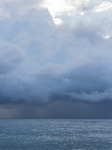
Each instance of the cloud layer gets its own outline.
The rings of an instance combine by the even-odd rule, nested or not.
[[[96,18],[97,12],[91,11],[91,16],[89,16],[90,10],[95,10],[98,6],[93,3],[88,2],[87,4],[82,2],[78,10],[84,11],[84,15],[73,14],[72,17],[68,14],[65,18],[62,16],[59,17],[65,21],[62,25],[58,26],[55,25],[51,16],[47,8],[42,8],[40,1],[30,0],[28,1],[24,0],[8,1],[4,0],[6,1],[1,1],[0,6],[1,10],[0,17],[0,83],[0,104],[26,104],[39,106],[51,102],[58,100],[64,100],[72,102],[79,101],[98,102],[108,100],[112,100],[112,83],[111,79],[112,73],[112,38],[103,38],[108,34],[111,34],[111,29],[109,33],[108,28],[111,24],[111,20],[108,15],[110,10],[107,10],[105,14],[101,13]],[[67,18],[72,19],[70,18],[74,18],[74,22],[77,22],[74,25],[67,25]],[[108,16],[107,20],[102,20],[104,15]],[[102,26],[101,25],[100,21],[105,22]],[[99,7],[101,5],[101,1],[99,1]],[[81,21],[81,23],[78,22],[79,18]],[[107,30],[103,28],[107,27]],[[90,17],[91,21],[89,22]]]

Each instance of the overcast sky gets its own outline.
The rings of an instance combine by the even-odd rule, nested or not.
[[[112,118],[112,0],[0,0],[0,118]]]

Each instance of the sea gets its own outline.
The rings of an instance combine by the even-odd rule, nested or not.
[[[112,120],[104,119],[106,120],[96,119],[98,120],[90,119],[86,120],[86,119],[38,119],[0,119],[0,150],[112,150]]]

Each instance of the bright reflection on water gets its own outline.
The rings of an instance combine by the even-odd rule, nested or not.
[[[112,120],[45,120],[33,119],[29,120],[25,119],[0,119],[0,150],[112,150]]]

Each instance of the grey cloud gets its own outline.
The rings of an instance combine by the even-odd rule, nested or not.
[[[3,1],[2,1],[0,6],[2,10],[1,13],[1,17],[5,17],[3,16],[7,17],[11,16],[12,18],[14,17],[18,17],[16,16],[21,15],[28,12],[29,9],[37,7],[35,8],[39,8],[39,7],[43,2],[45,0],[31,0],[33,1],[29,0],[17,0],[13,1],[9,0],[10,1],[5,0]]]
[[[16,69],[17,68],[19,64],[21,64],[24,59],[25,52],[21,49],[19,48],[20,47],[14,44],[10,44],[12,43],[6,42],[1,40],[0,43],[0,74],[3,74],[11,71]]]
[[[0,36],[1,37],[0,46],[0,98],[1,96],[0,104],[20,104],[32,106],[45,106],[50,103],[54,103],[58,100],[65,100],[71,102],[84,102],[88,101],[88,103],[92,102],[96,103],[107,99],[111,100],[111,93],[112,83],[111,79],[112,71],[111,65],[112,61],[111,58],[112,56],[111,51],[112,43],[112,39],[104,39],[102,36],[102,28],[95,26],[88,26],[84,27],[83,25],[77,26],[76,28],[72,28],[66,25],[56,26],[53,22],[52,18],[47,9],[39,8],[28,8],[28,11],[21,15],[17,15],[16,17],[10,16],[10,19],[5,18],[0,21],[0,30],[3,30]]]

